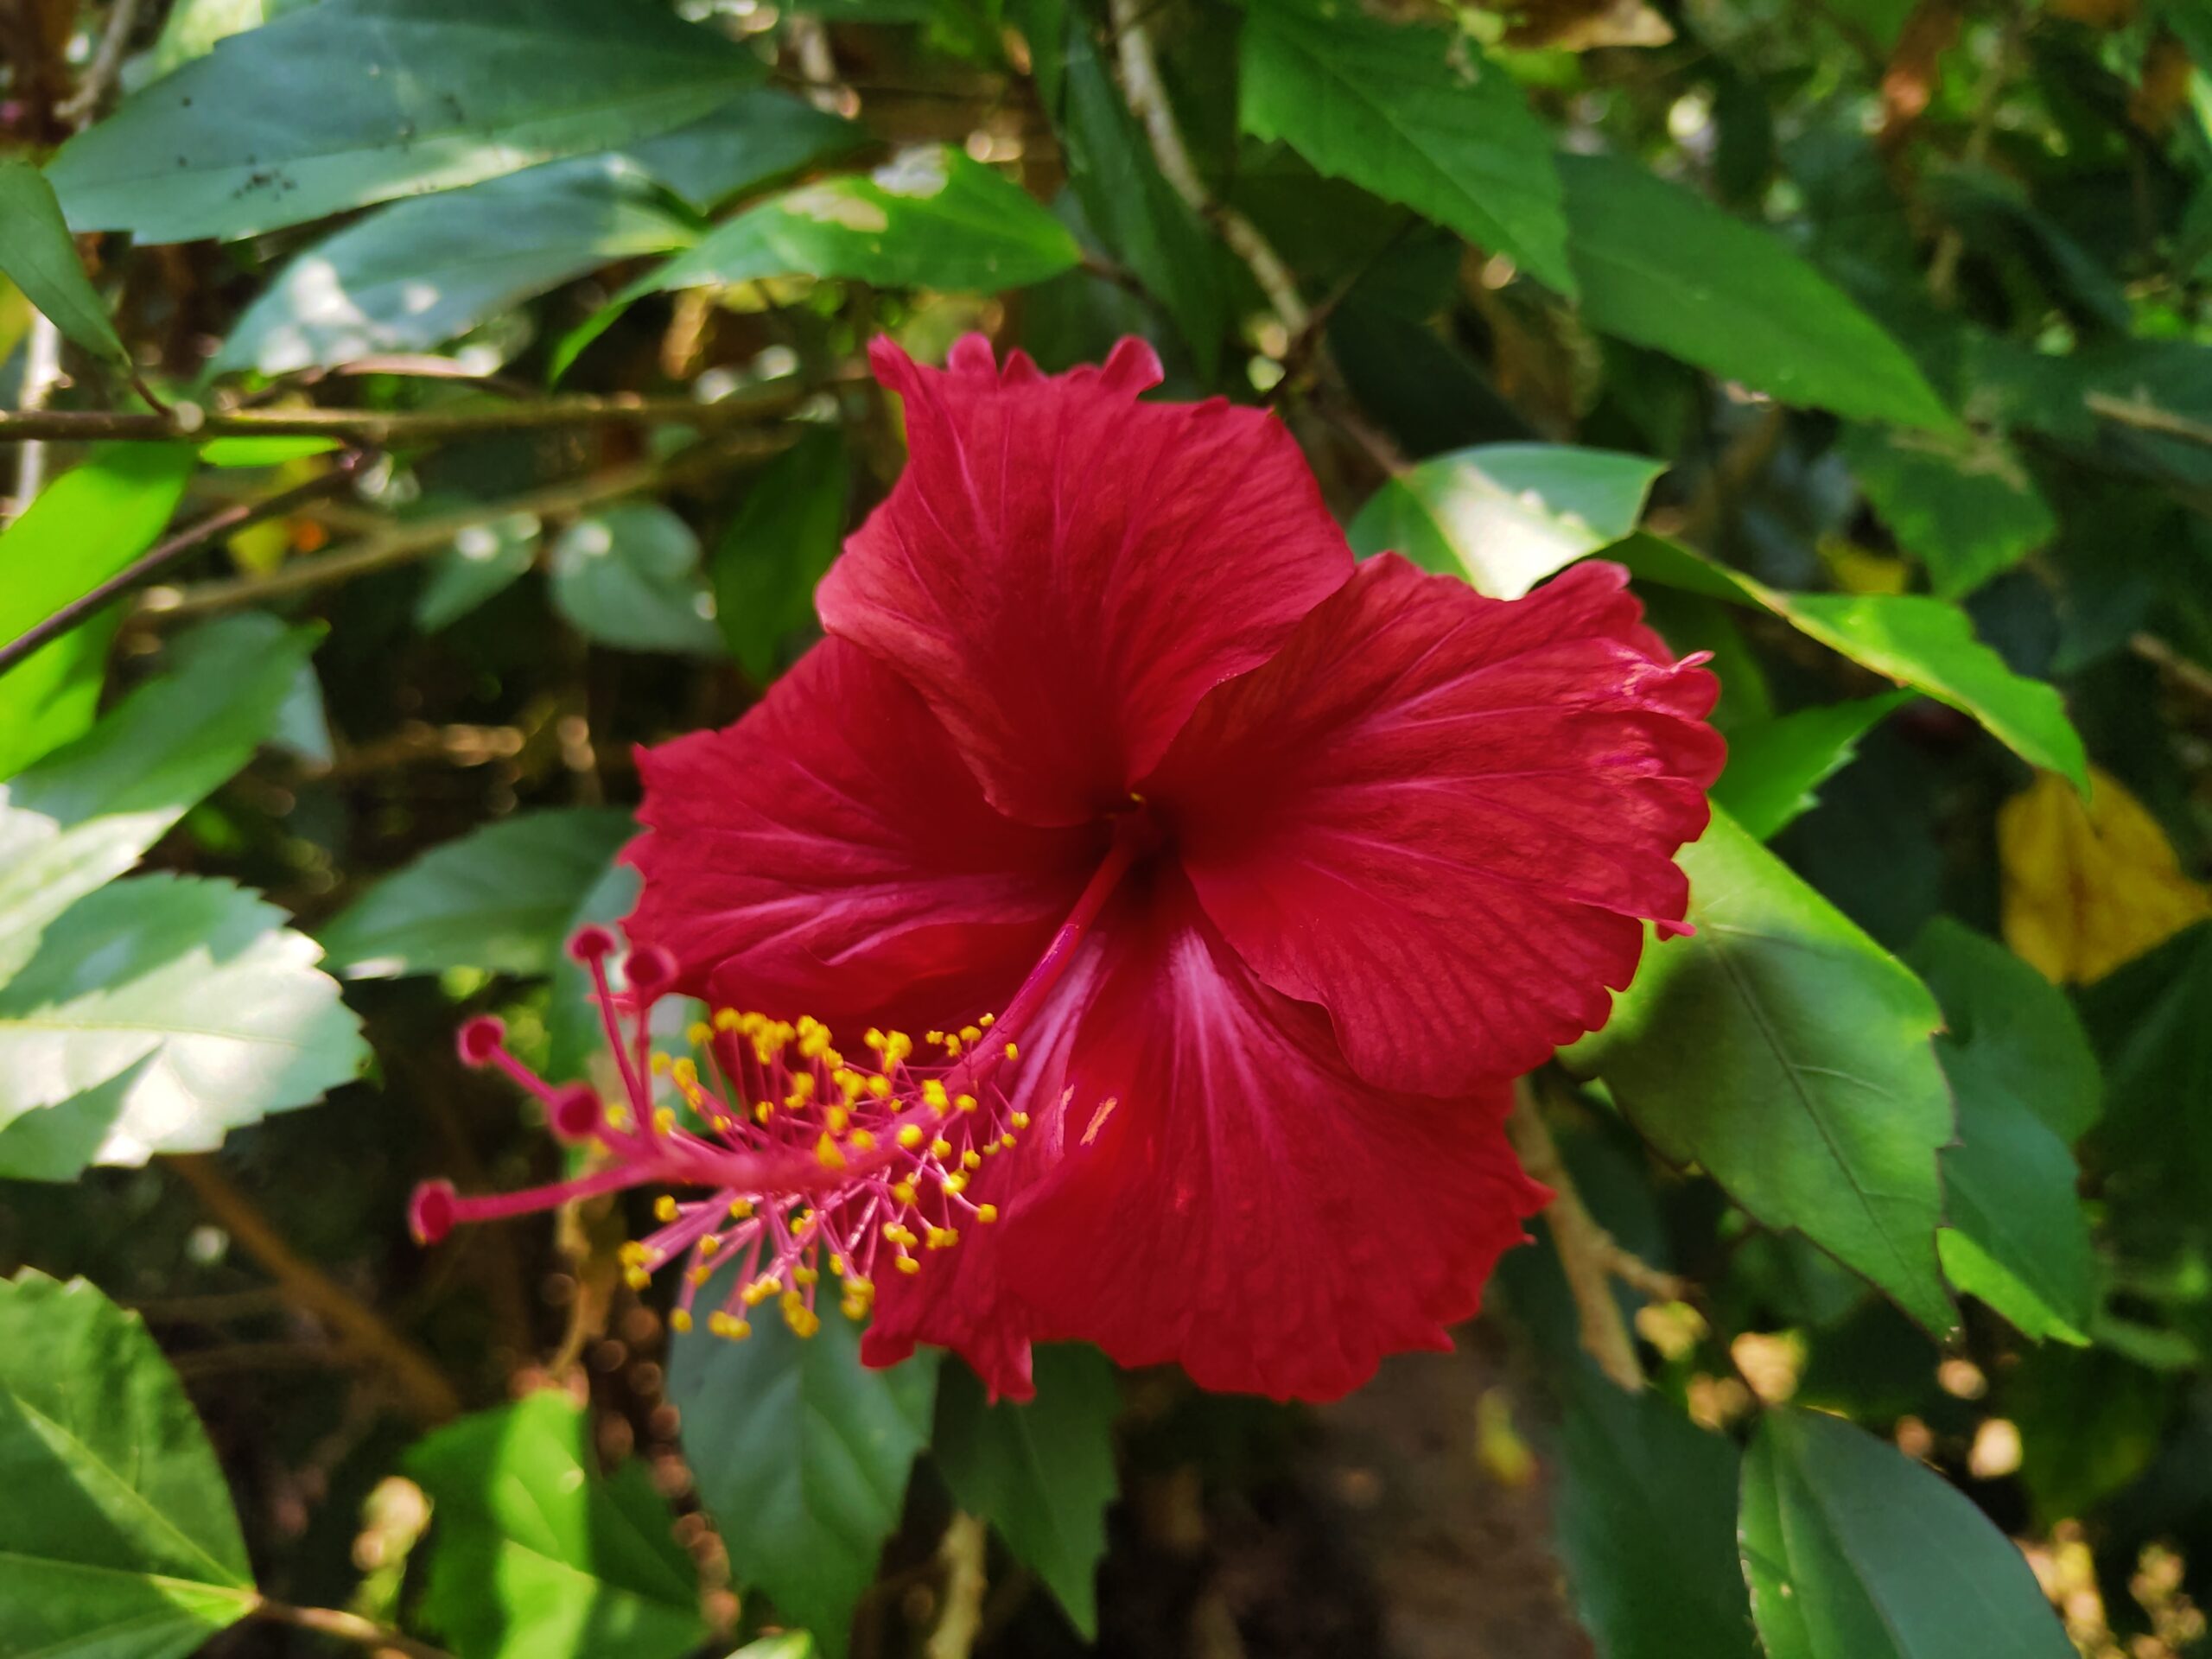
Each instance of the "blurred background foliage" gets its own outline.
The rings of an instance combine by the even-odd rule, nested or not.
[[[2212,8],[2202,0],[6,0],[0,22],[0,1656],[307,1653],[338,1643],[461,1659],[674,1659],[687,1653],[1438,1655],[2159,1659],[2203,1649],[2212,1550]],[[1075,1349],[1043,1355],[1035,1405],[992,1407],[955,1360],[862,1372],[851,1331],[678,1340],[615,1264],[631,1217],[592,1207],[415,1249],[401,1219],[419,1178],[509,1187],[545,1177],[555,1151],[518,1101],[451,1058],[458,1019],[493,1010],[554,1076],[587,1075],[594,1036],[563,937],[626,911],[634,746],[736,717],[812,637],[811,586],[903,463],[899,418],[861,366],[878,332],[932,359],[972,328],[1059,370],[1142,334],[1167,361],[1167,395],[1266,404],[1290,426],[1361,553],[1390,548],[1508,598],[1594,551],[1623,560],[1670,644],[1714,654],[1732,753],[1714,830],[1686,854],[1700,935],[1655,949],[1610,1026],[1542,1075],[1538,1172],[1573,1189],[1452,1356],[1411,1356],[1328,1408],[1211,1397]]]

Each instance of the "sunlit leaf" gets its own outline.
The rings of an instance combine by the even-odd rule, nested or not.
[[[1900,548],[1927,565],[1935,593],[1949,598],[1965,594],[2012,566],[2051,538],[2057,522],[2014,451],[1999,439],[1977,435],[1965,439],[1922,432],[1851,426],[1844,432],[1840,451]]]
[[[1912,700],[1912,692],[1901,690],[1872,697],[1817,706],[1760,721],[1738,723],[1729,730],[1726,766],[1712,795],[1754,838],[1767,841],[1817,803],[1815,788],[1853,760],[1859,738],[1897,708]]]
[[[51,188],[36,167],[18,157],[0,157],[0,222],[8,227],[0,240],[0,268],[68,340],[109,362],[128,365],[128,353],[82,265]]]

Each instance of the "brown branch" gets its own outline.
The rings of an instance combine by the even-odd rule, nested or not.
[[[400,1632],[352,1612],[324,1608],[304,1608],[264,1599],[255,1602],[251,1611],[257,1617],[364,1646],[395,1651],[413,1659],[454,1659],[446,1650],[408,1637]]]
[[[560,482],[518,497],[392,524],[327,554],[290,561],[265,574],[211,581],[181,589],[149,593],[143,608],[162,618],[196,614],[297,594],[413,561],[440,550],[467,530],[518,513],[547,518],[568,514],[730,464],[765,460],[789,448],[797,439],[790,431],[772,431],[694,448],[664,462],[641,462],[593,476]]]
[[[296,1252],[245,1195],[232,1184],[210,1156],[197,1154],[170,1156],[164,1162],[193,1188],[202,1205],[242,1248],[271,1274],[289,1301],[320,1319],[355,1353],[377,1363],[388,1374],[410,1410],[423,1421],[440,1422],[458,1414],[461,1403],[452,1384],[428,1356],[322,1269]]]
[[[0,410],[0,442],[31,441],[194,441],[228,436],[325,436],[355,444],[390,447],[495,433],[548,430],[598,425],[691,424],[704,429],[772,423],[815,394],[817,386],[779,382],[705,403],[687,397],[570,394],[531,402],[480,404],[461,408],[384,412],[327,408],[210,410],[191,404],[177,404],[168,414],[92,410]]]
[[[1292,272],[1249,219],[1214,198],[1199,175],[1178,126],[1143,21],[1146,13],[1140,0],[1111,0],[1110,13],[1127,104],[1145,128],[1155,160],[1171,186],[1195,212],[1212,225],[1224,241],[1249,269],[1291,340],[1306,334],[1312,318]]]
[[[1508,1135],[1526,1173],[1553,1190],[1554,1198],[1543,1212],[1553,1243],[1579,1312],[1581,1344],[1609,1378],[1626,1390],[1641,1390],[1646,1381],[1631,1333],[1613,1294],[1612,1282],[1617,1278],[1653,1300],[1686,1300],[1689,1287],[1680,1279],[1653,1268],[1619,1246],[1588,1211],[1542,1116],[1529,1082],[1525,1077],[1516,1084],[1516,1101],[1506,1123]]]
[[[0,647],[0,672],[3,672],[54,639],[73,628],[129,589],[144,582],[166,568],[219,537],[266,519],[286,515],[302,505],[349,485],[366,463],[366,453],[356,450],[341,455],[334,467],[303,484],[256,502],[238,504],[214,512],[159,543],[122,570]]]
[[[943,1534],[938,1554],[945,1573],[938,1620],[925,1645],[925,1659],[969,1659],[979,1630],[988,1583],[985,1571],[987,1532],[983,1520],[963,1511],[956,1511]]]
[[[2146,400],[2122,397],[2093,391],[2084,396],[2084,405],[2096,416],[2121,425],[2212,448],[2212,425],[2163,408]]]

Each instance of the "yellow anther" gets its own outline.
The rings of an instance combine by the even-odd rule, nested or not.
[[[698,1069],[695,1060],[688,1056],[679,1058],[673,1061],[670,1069],[671,1077],[679,1088],[691,1090],[698,1088]]]
[[[923,1103],[941,1114],[949,1109],[950,1096],[941,1079],[931,1078],[925,1081],[922,1094]]]
[[[653,1128],[657,1134],[665,1135],[672,1133],[676,1128],[677,1121],[676,1114],[672,1108],[662,1107],[655,1110],[652,1119]]]
[[[916,1190],[911,1180],[902,1180],[893,1185],[890,1190],[894,1201],[902,1207],[911,1206],[915,1202]]]
[[[864,1300],[872,1298],[874,1293],[874,1287],[872,1281],[865,1278],[857,1276],[849,1276],[842,1281],[842,1287],[846,1296]]]
[[[609,1128],[620,1132],[627,1133],[632,1124],[631,1116],[626,1107],[620,1104],[608,1104],[606,1113],[606,1120]]]
[[[889,1077],[878,1075],[868,1079],[868,1092],[873,1097],[880,1100],[887,1098],[893,1093],[893,1086]]]
[[[791,1277],[795,1283],[801,1287],[810,1287],[817,1283],[820,1276],[817,1269],[810,1267],[798,1267],[792,1271]]]
[[[948,1248],[957,1243],[957,1232],[952,1229],[931,1226],[928,1230],[925,1247],[930,1249],[938,1249]]]
[[[863,1153],[872,1150],[876,1143],[874,1135],[867,1129],[854,1129],[848,1139],[849,1147],[855,1152]]]
[[[1017,1138],[1011,1131],[1001,1134],[997,1144],[1004,1148],[1012,1149],[1017,1143]]]
[[[995,1222],[999,1213],[995,1204],[986,1203],[977,1206],[976,1218],[979,1224],[987,1225]]]
[[[864,1300],[848,1296],[840,1301],[840,1312],[850,1321],[858,1322],[867,1318],[871,1306]]]
[[[748,1322],[725,1311],[718,1311],[709,1316],[709,1329],[712,1334],[734,1341],[741,1341],[752,1335],[752,1329]]]
[[[995,1020],[995,1015],[992,1013],[987,1012],[980,1015],[977,1022],[982,1027],[988,1028],[993,1026]]]
[[[721,1248],[721,1242],[718,1236],[708,1233],[699,1240],[696,1247],[698,1254],[702,1260],[711,1258]]]
[[[671,1064],[670,1057],[664,1052],[655,1052],[651,1054],[649,1060],[649,1069],[654,1075],[661,1075],[668,1072]]]
[[[952,1143],[940,1136],[931,1141],[929,1149],[931,1155],[940,1160],[950,1156],[953,1151]]]
[[[947,1194],[957,1197],[965,1191],[969,1179],[965,1173],[948,1175],[942,1181],[942,1189]]]
[[[710,1042],[713,1035],[713,1028],[707,1021],[700,1020],[690,1023],[686,1028],[685,1034],[687,1042],[696,1048],[703,1047]]]
[[[687,1310],[680,1307],[671,1311],[669,1321],[671,1330],[678,1334],[688,1334],[693,1328],[693,1315]]]
[[[743,1022],[741,1014],[735,1009],[725,1007],[715,1011],[713,1016],[713,1026],[717,1032],[730,1032],[737,1030]]]
[[[766,1101],[755,1103],[753,1109],[753,1115],[757,1122],[766,1125],[773,1116],[774,1109],[772,1103]]]
[[[901,1256],[897,1259],[897,1268],[902,1274],[912,1274],[918,1273],[920,1268],[920,1263],[918,1258],[911,1256]]]
[[[749,1199],[741,1198],[732,1200],[728,1206],[728,1214],[733,1220],[741,1220],[747,1218],[753,1213],[753,1205]]]
[[[677,1202],[673,1196],[664,1194],[656,1199],[653,1205],[653,1212],[656,1219],[664,1224],[677,1221],[680,1213]]]
[[[1009,1122],[1014,1128],[1025,1131],[1031,1124],[1031,1116],[1027,1112],[1017,1110],[1009,1115]]]
[[[847,1107],[834,1105],[827,1109],[823,1116],[825,1125],[830,1133],[842,1135],[849,1125],[851,1115]]]
[[[801,1073],[793,1077],[791,1092],[785,1098],[785,1104],[796,1109],[810,1102],[817,1092],[816,1077],[810,1071]]]
[[[1004,1046],[1003,1052],[1004,1058],[1008,1061],[1014,1061],[1019,1058],[1018,1046],[1013,1042],[1007,1042]]]
[[[932,1029],[925,1033],[924,1039],[925,1045],[933,1047],[941,1046],[945,1040],[945,1033],[940,1030]]]
[[[958,1033],[961,1039],[965,1043],[972,1045],[981,1040],[982,1030],[976,1025],[969,1025],[962,1028]]]
[[[909,1123],[900,1127],[896,1136],[898,1145],[904,1149],[911,1150],[920,1144],[923,1138],[923,1132],[918,1125]]]
[[[632,1291],[643,1291],[651,1285],[651,1273],[643,1266],[632,1266],[624,1269],[625,1282]]]
[[[687,1275],[689,1281],[695,1286],[703,1286],[712,1275],[713,1269],[704,1265],[700,1265],[690,1269]]]
[[[904,1033],[894,1030],[887,1033],[883,1051],[884,1065],[888,1068],[902,1063],[914,1052],[913,1039]]]
[[[648,1252],[641,1243],[632,1241],[624,1243],[618,1249],[618,1260],[626,1266],[642,1265],[648,1260]]]
[[[963,1053],[963,1046],[961,1039],[956,1035],[947,1037],[945,1044],[945,1051],[948,1058],[957,1058]]]
[[[818,1162],[825,1169],[836,1170],[845,1168],[847,1160],[833,1136],[825,1131],[818,1139],[815,1153]]]
[[[833,1254],[830,1258],[830,1267],[832,1273],[842,1276],[845,1272],[845,1262],[842,1256]]]
[[[741,1298],[747,1306],[756,1306],[778,1291],[779,1286],[775,1279],[763,1278],[748,1283],[741,1292]]]
[[[954,1103],[957,1109],[964,1113],[972,1113],[978,1109],[979,1103],[978,1098],[971,1094],[963,1093],[957,1097]]]
[[[971,1172],[980,1166],[981,1157],[977,1151],[971,1147],[962,1154],[961,1160],[962,1167]]]

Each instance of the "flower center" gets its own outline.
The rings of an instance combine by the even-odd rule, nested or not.
[[[435,1243],[456,1224],[544,1211],[570,1200],[645,1185],[671,1187],[654,1201],[658,1228],[621,1249],[626,1278],[635,1289],[676,1260],[688,1260],[671,1323],[681,1332],[695,1326],[702,1290],[727,1262],[737,1263],[730,1290],[703,1319],[708,1331],[736,1339],[751,1334],[750,1313],[772,1298],[794,1332],[812,1335],[824,1269],[839,1285],[841,1311],[856,1320],[869,1312],[879,1272],[918,1273],[923,1254],[957,1246],[967,1229],[996,1221],[996,1205],[970,1199],[968,1190],[984,1164],[1016,1146],[1031,1117],[1017,1103],[1018,1034],[1042,1007],[1123,875],[1158,842],[1147,813],[1133,814],[1004,1013],[915,1039],[902,1031],[867,1030],[864,1056],[848,1053],[819,1020],[781,1020],[759,1012],[719,1007],[685,1033],[692,1055],[671,1055],[653,1046],[652,1012],[671,989],[675,963],[650,945],[630,952],[625,988],[614,988],[607,968],[617,943],[605,929],[583,929],[569,950],[589,970],[624,1099],[606,1103],[588,1085],[550,1085],[510,1052],[497,1019],[470,1020],[458,1036],[463,1060],[501,1070],[542,1102],[556,1139],[589,1150],[589,1167],[566,1181],[504,1194],[464,1197],[442,1180],[416,1189],[410,1220],[418,1241]]]

